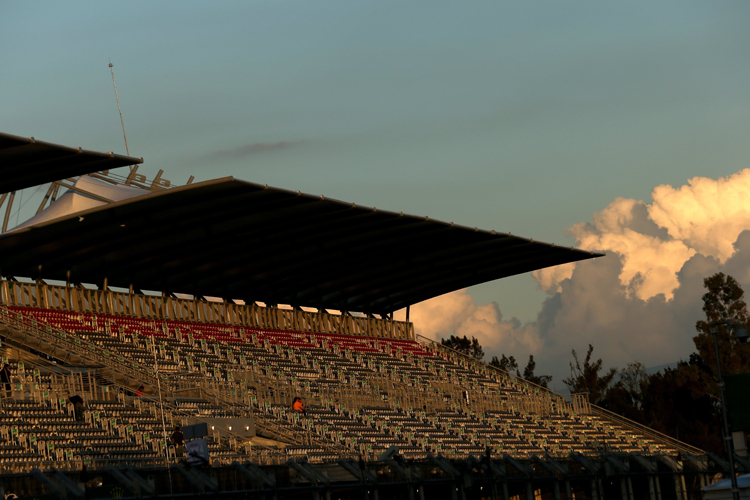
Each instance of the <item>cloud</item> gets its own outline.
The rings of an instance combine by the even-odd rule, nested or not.
[[[220,150],[212,152],[210,155],[215,157],[240,158],[249,155],[265,151],[280,149],[283,149],[299,143],[300,141],[291,142],[289,141],[279,141],[281,142],[261,143],[253,143],[247,144],[226,150]]]
[[[657,224],[667,230],[672,238],[682,241],[702,254],[716,257],[723,263],[735,253],[734,244],[740,233],[750,227],[750,208],[748,204],[750,197],[750,169],[745,169],[735,174],[716,180],[700,177],[689,180],[688,185],[676,189],[671,186],[663,185],[654,189],[652,196],[654,201],[649,208],[650,218]]]
[[[750,212],[745,201],[750,198],[750,170],[744,170],[718,180],[696,176],[680,188],[664,185],[654,188],[651,202],[624,198],[615,199],[588,222],[576,224],[568,230],[583,250],[606,251],[607,257],[543,270],[532,273],[539,286],[548,292],[535,321],[523,325],[514,318],[505,320],[497,303],[477,304],[464,289],[411,307],[417,333],[437,339],[453,333],[477,337],[485,348],[486,358],[504,353],[523,361],[528,354],[534,354],[540,372],[554,375],[557,390],[566,391],[561,381],[568,374],[572,348],[582,354],[590,342],[607,366],[621,366],[636,360],[653,367],[687,358],[694,349],[695,322],[702,317],[703,279],[719,271],[733,275],[750,293]]]
[[[516,317],[505,321],[496,302],[478,305],[465,289],[461,289],[412,306],[410,320],[414,323],[416,333],[435,340],[446,338],[453,334],[461,336],[476,337],[485,350],[498,352],[504,348],[516,351],[537,352],[542,344],[536,325],[522,325]],[[486,356],[488,362],[492,357]]]
[[[746,201],[750,196],[750,169],[745,169],[735,174],[717,180],[701,177],[690,179],[687,185],[677,188],[667,185],[658,186],[653,191],[651,204],[631,199],[617,198],[603,210],[595,214],[590,223],[578,223],[569,229],[581,249],[613,252],[619,256],[623,265],[619,277],[628,294],[646,300],[661,294],[668,300],[672,299],[674,291],[678,286],[677,274],[684,264],[696,254],[713,257],[724,263],[735,251],[734,244],[741,232],[750,228],[750,210]],[[534,277],[543,289],[554,293],[558,292],[562,280],[570,278],[573,269],[568,268],[564,272],[554,268],[533,273]]]

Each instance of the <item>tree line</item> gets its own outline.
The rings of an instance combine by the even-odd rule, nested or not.
[[[605,369],[603,359],[594,359],[594,345],[589,345],[585,355],[581,356],[573,349],[570,376],[562,380],[571,393],[587,393],[590,402],[670,436],[702,449],[718,453],[723,451],[721,431],[722,419],[713,340],[710,330],[712,323],[727,320],[738,322],[748,328],[750,319],[742,288],[732,276],[719,273],[704,279],[703,309],[706,319],[696,322],[696,334],[693,338],[696,351],[675,367],[649,374],[642,363],[635,361],[622,368]],[[726,327],[718,326],[719,354],[722,374],[750,373],[750,345],[741,345]],[[489,364],[507,371],[546,388],[553,378],[548,375],[535,375],[536,363],[531,355],[522,372],[514,357],[503,354],[500,358],[493,356]],[[440,343],[477,359],[484,358],[484,352],[477,339],[451,335]]]

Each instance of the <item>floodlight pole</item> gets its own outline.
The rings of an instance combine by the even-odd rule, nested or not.
[[[723,421],[723,439],[728,461],[731,485],[732,496],[733,500],[740,500],[740,493],[735,472],[734,461],[734,450],[732,438],[729,428],[725,391],[725,385],[722,377],[718,341],[718,326],[723,325],[727,328],[741,326],[739,323],[734,323],[727,320],[718,322],[711,323],[710,331],[713,337],[717,366],[717,373]]]
[[[155,373],[157,380],[157,384],[159,400],[160,404],[162,425],[163,429],[163,434],[165,450],[165,461],[168,467],[170,457],[167,438],[166,424],[165,421],[163,400],[160,381],[160,377],[156,352],[156,338],[155,335],[152,339],[152,346],[154,357],[154,361]]]

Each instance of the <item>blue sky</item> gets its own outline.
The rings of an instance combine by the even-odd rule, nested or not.
[[[108,63],[113,61],[131,154],[144,157],[147,172],[165,169],[164,177],[181,184],[192,174],[199,180],[225,175],[360,203],[569,245],[575,242],[565,229],[587,220],[617,197],[647,199],[657,184],[682,185],[692,176],[723,177],[744,168],[750,155],[750,5],[746,2],[603,2],[277,1],[229,2],[1,2],[0,13],[0,131],[91,149],[125,152]],[[477,302],[496,301],[504,315],[533,321],[546,294],[527,275],[469,289]]]

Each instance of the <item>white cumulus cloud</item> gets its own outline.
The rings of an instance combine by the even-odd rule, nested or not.
[[[717,180],[701,177],[690,179],[686,185],[676,189],[668,185],[662,185],[655,188],[652,195],[653,201],[649,208],[649,216],[658,225],[666,229],[671,237],[684,243],[704,255],[716,257],[723,263],[735,253],[734,244],[740,233],[750,227],[750,169],[744,169],[737,173]]]
[[[515,352],[524,352],[537,353],[543,343],[539,335],[538,328],[533,324],[523,326],[517,318],[504,319],[497,303],[477,304],[466,289],[461,289],[415,305],[411,307],[410,319],[414,324],[416,333],[436,341],[454,335],[478,338],[486,353]],[[490,356],[485,356],[485,361],[489,361]],[[403,318],[403,310],[398,315]]]
[[[628,294],[644,300],[663,294],[670,301],[679,285],[677,274],[685,263],[697,253],[716,258],[723,263],[735,253],[734,244],[741,231],[750,228],[750,212],[747,201],[750,197],[750,168],[717,180],[701,177],[690,179],[687,185],[677,188],[667,185],[658,186],[652,192],[652,203],[619,197],[594,216],[590,222],[576,224],[569,230],[576,240],[576,246],[586,250],[614,252],[622,259],[622,268],[619,279]],[[532,274],[542,289],[555,293],[559,291],[561,280],[571,278],[574,265],[563,271],[554,268],[537,271]]]
[[[412,317],[417,333],[437,340],[453,334],[477,338],[485,348],[486,358],[504,353],[523,361],[528,354],[535,354],[539,372],[554,375],[553,387],[565,392],[561,379],[567,375],[572,348],[582,354],[590,342],[595,348],[595,355],[602,358],[607,366],[621,366],[636,360],[652,367],[687,358],[694,349],[695,322],[702,317],[703,278],[720,271],[731,274],[750,292],[750,207],[750,169],[717,180],[701,177],[690,179],[686,185],[677,187],[664,185],[654,188],[650,202],[624,198],[615,199],[588,222],[576,224],[569,229],[580,249],[607,252],[606,257],[537,271],[532,274],[540,287],[548,292],[535,321],[523,325],[516,318],[504,319],[498,303],[478,304],[464,289],[412,306]]]

